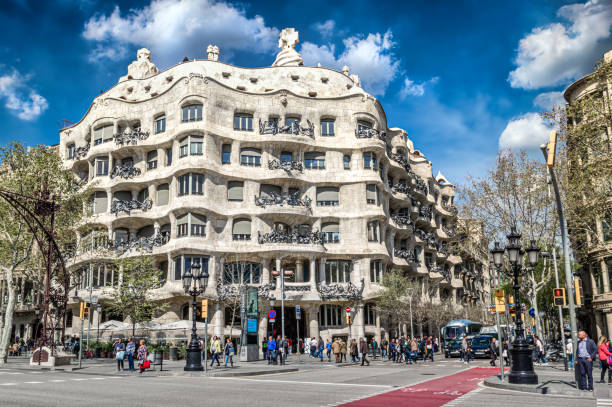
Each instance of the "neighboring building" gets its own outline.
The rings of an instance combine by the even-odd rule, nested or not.
[[[41,333],[42,329],[41,316],[42,318],[41,295],[34,287],[33,283],[23,275],[23,273],[16,272],[15,282],[16,292],[16,301],[14,310],[10,340],[12,344],[18,338],[28,339],[37,337],[36,332]],[[8,301],[8,289],[6,277],[3,272],[0,272],[0,326],[2,326],[5,311]]]
[[[434,179],[431,162],[415,149],[404,130],[387,127],[387,119],[380,102],[361,88],[358,76],[325,68],[302,66],[301,58],[294,48],[298,34],[289,28],[281,33],[280,52],[272,68],[239,68],[218,61],[218,48],[209,45],[207,60],[186,61],[158,73],[147,49],[138,50],[138,59],[128,67],[128,75],[110,90],[96,97],[82,121],[60,132],[60,152],[68,167],[93,188],[92,215],[78,233],[77,252],[70,265],[81,270],[79,293],[83,296],[92,274],[93,293],[103,304],[121,277],[109,264],[117,256],[132,256],[137,248],[147,248],[168,280],[155,294],[171,303],[166,313],[158,317],[149,332],[153,340],[187,337],[191,303],[181,285],[181,273],[195,261],[207,268],[211,276],[205,295],[214,302],[209,311],[209,335],[229,335],[231,311],[220,299],[234,296],[240,283],[260,287],[259,341],[273,328],[267,319],[270,295],[281,298],[278,271],[292,272],[286,283],[286,333],[296,338],[295,305],[301,305],[300,336],[349,337],[349,327],[345,325],[345,306],[354,307],[352,336],[388,337],[395,325],[377,315],[373,303],[384,274],[393,268],[403,269],[429,287],[436,286],[436,298],[456,304],[482,304],[485,283],[480,282],[482,265],[456,270],[462,259],[449,251],[457,216],[453,205],[454,187],[440,174]],[[100,322],[100,336],[117,335],[125,326],[103,311],[94,313],[93,328]],[[470,269],[475,274],[466,288],[462,279]],[[78,333],[77,322],[69,333]],[[76,303],[70,303],[76,317]]]
[[[603,335],[612,336],[612,218],[608,209],[607,215],[598,220],[594,231],[598,236],[587,235],[578,237],[571,234],[571,223],[570,226],[570,238],[573,245],[587,246],[586,254],[581,257],[577,256],[576,260],[581,267],[578,273],[582,280],[585,301],[585,305],[577,310],[579,328],[587,329],[591,336],[596,337]],[[590,74],[580,79],[569,86],[564,93],[565,100],[571,105],[588,95],[598,95],[604,103],[605,108],[609,109],[612,101],[612,88],[609,80],[605,83],[600,83],[594,80],[594,75]],[[607,142],[608,150],[608,155],[598,156],[587,152],[589,159],[606,160],[610,161],[612,148],[612,129],[609,125],[602,129],[602,135]],[[612,63],[612,49],[604,54],[603,58],[606,63]],[[576,125],[581,118],[573,117],[570,125]],[[568,146],[585,144],[577,143],[568,143]],[[609,197],[611,207],[612,205],[612,197]],[[588,191],[584,192],[588,200]]]

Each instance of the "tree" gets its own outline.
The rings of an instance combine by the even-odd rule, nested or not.
[[[84,214],[83,207],[88,190],[79,186],[73,173],[65,167],[54,149],[43,146],[28,148],[19,143],[12,143],[0,148],[1,168],[0,189],[27,196],[33,196],[40,192],[43,185],[54,197],[58,207],[55,213],[54,229],[56,242],[61,246],[74,239],[74,230]],[[40,292],[44,286],[44,259],[37,247],[33,245],[34,237],[26,222],[17,211],[4,200],[0,198],[0,268],[7,283],[8,301],[3,311],[2,325],[0,331],[0,364],[6,364],[16,298],[15,278],[23,278],[33,283],[33,290]],[[54,324],[58,329],[64,321],[57,318]],[[64,304],[50,304],[57,308]]]
[[[530,240],[535,240],[540,247],[552,247],[555,241],[555,234],[558,224],[554,202],[547,183],[545,163],[531,159],[524,150],[517,153],[510,150],[498,152],[495,167],[489,170],[487,176],[483,178],[469,177],[466,185],[459,188],[459,195],[462,202],[460,209],[461,217],[480,220],[483,225],[483,232],[487,241],[505,241],[505,235],[514,225],[522,234],[522,244],[524,248],[530,245]],[[551,273],[537,271],[530,276],[538,289],[534,292],[533,303],[537,302],[538,291],[550,281]],[[540,326],[539,315],[537,325]]]
[[[412,307],[412,313],[414,319],[416,305],[415,301],[421,289],[419,284],[414,280],[408,278],[402,270],[394,269],[384,275],[382,283],[383,288],[376,294],[377,298],[376,309],[381,313],[389,315],[397,324],[397,329],[398,335],[401,335],[401,324],[410,320],[410,312]]]
[[[129,318],[132,324],[132,335],[135,335],[135,328],[138,323],[143,323],[148,322],[157,314],[164,311],[167,307],[167,302],[161,301],[155,298],[152,291],[161,287],[164,283],[163,272],[155,267],[151,256],[141,252],[138,256],[121,258],[116,261],[116,266],[120,271],[121,276],[118,287],[114,289],[111,295],[111,301],[105,305],[110,312],[114,312],[120,314],[125,318]]]
[[[585,260],[589,259],[589,255],[596,252],[610,256],[612,247],[607,242],[602,229],[604,222],[612,228],[612,169],[611,160],[612,136],[610,132],[612,125],[612,112],[609,88],[612,77],[612,61],[601,60],[597,65],[594,72],[585,78],[581,89],[593,89],[597,90],[574,101],[569,105],[555,108],[550,112],[544,112],[542,116],[557,128],[558,146],[555,167],[559,183],[574,254]]]

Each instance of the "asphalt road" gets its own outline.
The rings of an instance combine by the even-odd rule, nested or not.
[[[333,406],[362,400],[361,405],[368,405],[363,399],[376,400],[376,396],[394,391],[401,396],[395,399],[394,405],[408,405],[416,407],[420,405],[437,405],[429,399],[427,404],[412,397],[410,392],[397,392],[402,389],[414,386],[428,387],[427,383],[451,375],[466,375],[466,365],[442,360],[433,364],[409,366],[375,362],[369,367],[352,366],[339,368],[332,365],[306,366],[306,371],[253,377],[153,377],[98,375],[84,373],[44,372],[15,369],[0,370],[0,407],[81,406],[172,406],[218,405],[255,407],[262,406]],[[596,407],[596,401],[572,398],[545,396],[482,388],[475,381],[473,387],[464,394],[457,392],[456,398],[444,405],[449,407],[460,406],[481,406],[485,407],[516,405],[523,407],[539,407],[550,405],[557,407]],[[448,377],[447,382],[453,384],[454,377]],[[451,384],[448,390],[454,391]]]

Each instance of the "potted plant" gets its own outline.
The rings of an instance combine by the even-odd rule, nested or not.
[[[163,360],[169,360],[169,346],[166,344],[161,346],[161,349],[163,353]]]
[[[114,355],[113,342],[107,342],[105,345],[106,352],[107,354],[107,358],[114,358]]]
[[[187,349],[186,345],[182,345],[178,347],[178,353],[179,359],[183,359],[186,357]]]

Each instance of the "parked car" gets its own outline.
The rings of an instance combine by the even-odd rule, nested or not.
[[[446,342],[445,352],[445,356],[446,358],[453,357],[460,357],[462,341],[460,340],[450,340]]]
[[[490,358],[490,352],[491,336],[486,335],[484,336],[475,336],[471,341],[471,346],[473,350],[474,354],[474,358]]]

